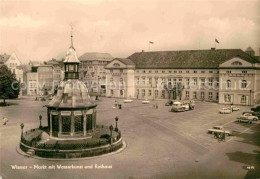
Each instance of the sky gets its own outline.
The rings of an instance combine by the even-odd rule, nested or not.
[[[215,37],[219,42],[216,46],[217,49],[240,49],[245,50],[249,45],[255,50],[257,55],[259,55],[260,47],[260,0],[243,0],[245,1],[233,0],[121,0],[36,0],[29,1],[0,0],[0,54],[6,53],[9,54],[15,52],[22,63],[26,63],[30,60],[37,61],[46,61],[52,58],[60,59],[65,57],[66,52],[70,45],[71,24],[73,24],[74,46],[79,56],[87,52],[101,52],[110,53],[112,56],[125,58],[136,52],[145,51],[158,51],[189,50],[208,49],[215,47]],[[154,42],[149,49],[149,41]]]

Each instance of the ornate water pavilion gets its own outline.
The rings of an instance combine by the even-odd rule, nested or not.
[[[65,73],[65,79],[60,84],[57,91],[57,94],[48,105],[45,106],[48,108],[48,128],[50,132],[50,136],[56,137],[71,136],[87,136],[91,134],[95,130],[96,124],[96,105],[90,98],[86,85],[81,81],[79,81],[79,62],[76,51],[73,45],[73,37],[71,34],[71,46],[67,52],[66,57],[64,61]]]
[[[71,45],[67,53],[64,61],[65,73],[65,77],[58,87],[57,93],[50,102],[46,105],[47,109],[47,120],[48,126],[41,126],[42,115],[39,116],[40,122],[40,126],[37,128],[31,129],[24,132],[23,129],[25,125],[21,123],[21,138],[18,152],[29,157],[34,156],[45,158],[63,159],[72,158],[82,158],[95,156],[113,152],[117,152],[124,149],[126,145],[125,144],[121,137],[121,133],[117,126],[118,117],[115,117],[116,127],[100,125],[96,125],[96,109],[97,105],[90,97],[86,85],[81,81],[79,81],[79,65],[80,61],[78,60],[76,51],[73,45],[73,37],[71,34]]]

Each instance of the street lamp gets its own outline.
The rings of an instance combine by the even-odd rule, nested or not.
[[[24,124],[22,122],[20,126],[21,128],[21,139],[23,136],[23,132]]]
[[[41,129],[42,128],[41,119],[42,121],[42,116],[40,114],[39,116],[40,124],[39,128]]]
[[[115,131],[118,132],[118,129],[117,124],[119,117],[118,119],[117,115],[115,119],[116,123]]]
[[[112,124],[109,128],[110,130],[110,139],[112,141],[110,141],[112,145],[113,141],[112,134],[113,128]]]

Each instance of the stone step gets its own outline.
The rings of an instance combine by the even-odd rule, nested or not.
[[[30,156],[35,155],[35,151],[33,149],[29,149],[27,152],[27,154],[32,155]]]

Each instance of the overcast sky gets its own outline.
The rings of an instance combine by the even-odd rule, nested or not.
[[[33,60],[45,61],[54,58],[60,59],[65,56],[66,51],[70,45],[70,22],[74,27],[74,45],[79,56],[86,52],[106,52],[115,57],[128,57],[133,53],[143,50],[148,51],[150,40],[155,43],[149,47],[151,51],[184,50],[209,49],[214,46],[215,38],[220,42],[216,47],[220,49],[230,49],[239,48],[244,50],[250,45],[259,55],[260,41],[260,0],[248,0],[244,1],[232,0],[220,0],[216,1],[204,0],[93,0],[74,0],[60,1],[40,0],[24,1],[0,0],[0,53],[10,53],[15,52],[23,63]]]

